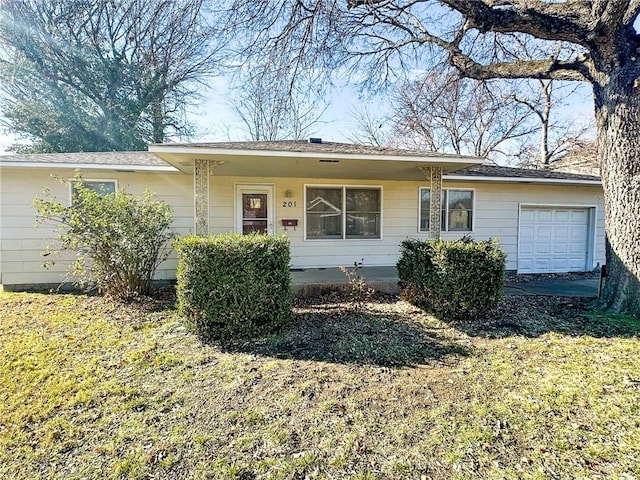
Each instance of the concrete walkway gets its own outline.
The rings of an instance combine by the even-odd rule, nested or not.
[[[591,278],[567,279],[558,278],[540,277],[540,279],[530,279],[526,281],[506,282],[504,291],[505,295],[545,295],[592,297],[597,296],[599,278]],[[311,296],[338,290],[345,290],[349,284],[346,275],[337,268],[322,268],[320,269],[304,269],[291,271],[291,277],[294,294],[298,296]],[[357,272],[362,276],[370,287],[376,290],[387,293],[399,293],[396,267],[364,267]]]

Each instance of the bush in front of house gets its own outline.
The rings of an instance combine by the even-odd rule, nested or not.
[[[73,180],[73,193],[71,205],[59,202],[49,194],[33,201],[37,214],[37,223],[53,222],[59,224],[58,245],[48,245],[43,255],[47,256],[63,251],[75,252],[76,260],[70,266],[70,273],[79,278],[80,285],[95,286],[101,292],[122,300],[126,300],[150,293],[152,280],[159,264],[166,259],[170,250],[169,241],[175,236],[171,226],[174,216],[170,206],[154,197],[153,193],[148,190],[141,195],[134,195],[122,190],[112,193],[96,191],[85,185],[80,174],[76,173]]]
[[[236,337],[248,337],[279,330],[291,320],[292,298],[289,269],[290,258],[289,241],[286,236],[222,234],[205,236],[188,236],[175,240],[174,245],[178,253],[177,290],[179,313],[184,317],[188,328],[205,340],[230,340]]]
[[[506,255],[497,240],[473,241],[466,237],[456,241],[425,241],[413,239],[404,240],[401,244],[401,253],[397,266],[403,298],[444,320],[473,320],[483,317],[496,306],[502,297],[505,273]]]

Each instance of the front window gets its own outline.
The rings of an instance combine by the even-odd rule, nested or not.
[[[381,189],[374,187],[306,187],[306,236],[310,239],[346,239],[381,238]]]
[[[315,188],[307,188],[306,218],[307,238],[343,238],[343,188]]]
[[[441,225],[442,231],[449,231],[453,232],[457,231],[468,232],[473,230],[473,198],[474,192],[469,190],[443,189],[441,203]],[[429,188],[420,188],[420,203],[419,222],[420,232],[429,232],[429,221],[431,194]]]

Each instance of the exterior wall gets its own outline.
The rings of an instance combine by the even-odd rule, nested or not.
[[[445,182],[444,188],[474,188],[476,191],[473,239],[483,240],[494,237],[499,239],[507,254],[507,270],[517,270],[519,210],[519,204],[536,205],[581,206],[596,207],[595,230],[595,240],[592,268],[605,263],[604,216],[604,200],[602,188],[597,186],[539,185],[529,184],[474,182]],[[453,239],[458,235],[443,232],[442,239]]]
[[[293,268],[348,266],[363,259],[365,266],[395,265],[398,257],[400,242],[407,238],[428,238],[428,233],[418,233],[418,203],[420,187],[429,187],[429,180],[419,182],[340,180],[284,178],[221,177],[213,175],[210,179],[210,231],[215,234],[236,231],[235,184],[274,184],[275,232],[287,234],[291,238]],[[54,267],[48,270],[42,268],[45,259],[39,254],[56,235],[52,225],[34,228],[35,212],[32,206],[33,199],[46,187],[61,201],[68,201],[68,188],[52,178],[52,174],[64,179],[73,177],[72,169],[28,168],[1,167],[0,172],[0,284],[53,284],[70,280],[66,276],[68,261],[59,259]],[[508,269],[517,270],[519,203],[596,206],[596,237],[593,266],[604,263],[604,220],[603,195],[600,187],[476,182],[452,182],[444,179],[443,188],[470,188],[475,191],[474,230],[470,235],[476,239],[500,238],[508,257]],[[366,185],[382,187],[382,239],[304,240],[304,185]],[[140,193],[148,187],[172,207],[175,215],[174,228],[181,234],[193,233],[194,227],[193,176],[180,173],[132,173],[101,170],[84,171],[85,178],[118,180],[118,187],[133,193]],[[174,279],[177,261],[174,253],[161,267],[157,279]],[[285,229],[281,224],[281,219],[298,219],[298,227]],[[442,232],[442,239],[458,239],[463,233]],[[294,192],[289,198],[284,194],[287,190]]]
[[[275,219],[276,233],[286,233],[291,239],[292,267],[297,268],[332,267],[343,265],[350,266],[355,261],[363,260],[365,266],[395,265],[398,258],[400,242],[407,238],[428,238],[428,234],[418,232],[418,204],[420,187],[429,188],[428,179],[421,182],[340,180],[285,178],[217,177],[213,175],[210,181],[210,232],[215,233],[235,232],[235,184],[274,184],[276,212]],[[481,240],[495,237],[500,240],[508,256],[507,270],[517,270],[518,228],[519,204],[546,204],[596,206],[596,235],[593,267],[604,262],[604,214],[602,189],[598,186],[539,185],[533,184],[497,182],[452,182],[444,178],[443,188],[460,188],[475,190],[474,229],[470,234],[474,239]],[[304,240],[304,185],[366,185],[382,187],[382,239]],[[283,228],[279,222],[283,219],[298,219],[298,226],[295,230],[291,227]],[[441,238],[445,240],[460,238],[464,233],[442,232]],[[289,197],[284,196],[287,190],[292,190],[293,195]],[[295,202],[296,207],[286,207],[290,202]]]
[[[35,284],[54,284],[71,281],[67,274],[71,257],[56,257],[56,265],[46,270],[42,266],[46,259],[41,254],[47,244],[53,244],[56,234],[54,224],[46,224],[38,227],[34,227],[35,211],[32,205],[35,196],[42,197],[43,188],[47,188],[61,202],[69,202],[69,191],[67,186],[59,182],[54,176],[64,179],[72,178],[75,172],[71,169],[25,168],[2,167],[0,171],[0,284],[6,285]],[[87,170],[82,173],[86,179],[96,179],[117,180],[119,189],[125,188],[130,193],[141,194],[147,187],[172,207],[175,216],[174,227],[181,235],[193,232],[193,177],[177,173],[136,173],[101,170]],[[157,279],[175,279],[176,259],[174,253],[161,266],[156,276]]]

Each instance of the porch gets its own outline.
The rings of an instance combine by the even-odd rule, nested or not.
[[[504,290],[504,295],[533,295],[579,297],[597,297],[599,280],[598,276],[591,273],[583,274],[551,275],[527,275],[509,278],[505,283]],[[291,269],[291,280],[294,297],[311,297],[335,291],[345,291],[348,287],[348,280],[346,275],[338,268]],[[395,294],[399,293],[397,270],[394,266],[370,266],[359,269],[358,273],[372,289],[385,293]]]
[[[349,283],[346,274],[338,268],[309,268],[305,269],[292,269],[290,273],[293,293],[297,297],[311,297],[334,291],[343,291],[347,289]],[[395,266],[370,266],[359,269],[358,273],[367,283],[372,289],[385,293],[399,293],[397,272]],[[344,266],[353,268],[352,264]]]

